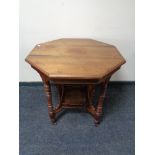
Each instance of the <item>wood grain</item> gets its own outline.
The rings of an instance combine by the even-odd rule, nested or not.
[[[34,49],[31,52],[26,59],[26,61],[52,79],[56,78],[71,79],[100,79],[120,66],[125,63],[125,61],[118,51],[114,46],[104,43],[89,39],[61,39],[53,41],[36,45]]]

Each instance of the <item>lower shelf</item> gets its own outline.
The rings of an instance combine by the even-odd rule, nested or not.
[[[68,106],[68,108],[71,107],[71,108],[74,107],[80,107],[85,105],[86,103],[86,87],[82,86],[84,87],[72,86],[64,86],[64,93],[62,101],[62,106],[67,108]]]

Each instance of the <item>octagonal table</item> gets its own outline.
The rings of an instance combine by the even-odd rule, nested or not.
[[[98,41],[90,39],[73,39],[61,39],[38,44],[33,49],[27,57],[26,60],[40,75],[43,81],[44,87],[48,102],[48,112],[52,122],[55,123],[56,121],[56,114],[62,110],[66,108],[85,108],[93,116],[95,121],[95,125],[99,124],[102,113],[103,106],[103,102],[105,95],[108,83],[113,73],[117,71],[126,61],[121,55],[115,46],[111,45]],[[59,94],[59,101],[56,107],[53,106],[52,101],[51,80],[57,86]],[[101,87],[99,98],[96,107],[92,102],[92,98],[95,88],[97,84]]]

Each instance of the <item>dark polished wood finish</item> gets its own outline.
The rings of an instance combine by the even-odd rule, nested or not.
[[[117,71],[125,62],[124,58],[120,54],[114,46],[93,40],[89,39],[61,39],[58,40],[41,44],[35,47],[26,59],[26,60],[40,75],[42,79],[48,103],[48,112],[52,122],[55,123],[56,121],[56,114],[66,108],[83,108],[87,111],[94,117],[95,121],[95,125],[99,124],[101,120],[100,119],[102,115],[103,105],[108,83],[113,73]],[[51,80],[57,86],[59,95],[59,99],[58,103],[55,108],[52,103],[52,99]],[[101,86],[101,90],[100,95],[98,99],[98,103],[95,107],[92,102],[93,92],[94,94],[96,84],[99,84]]]

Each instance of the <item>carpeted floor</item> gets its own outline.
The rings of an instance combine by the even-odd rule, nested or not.
[[[36,85],[20,84],[20,100],[20,155],[134,155],[134,149],[135,145],[134,138],[135,138],[134,131],[135,116],[134,115],[135,88],[134,83],[110,83],[108,87],[106,98],[104,103],[103,118],[101,124],[97,127],[94,126],[94,122],[93,118],[89,114],[79,110],[68,110],[64,112],[60,115],[56,125],[52,125],[48,116],[47,109],[47,102],[44,93],[42,85]],[[55,94],[53,100],[56,104],[57,97]],[[94,101],[96,100],[94,97]]]

